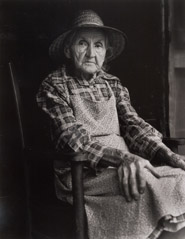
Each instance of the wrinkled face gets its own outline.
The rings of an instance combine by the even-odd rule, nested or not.
[[[94,29],[84,29],[80,31],[76,34],[76,35],[71,46],[70,53],[70,58],[72,58],[74,63],[75,69],[87,78],[91,75],[91,76],[97,73],[101,68],[103,64],[105,59],[106,51],[107,47],[105,34],[102,31]]]

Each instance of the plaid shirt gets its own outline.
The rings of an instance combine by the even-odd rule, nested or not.
[[[128,90],[122,86],[120,80],[116,77],[101,71],[96,78],[92,79],[89,81],[67,75],[64,67],[63,67],[49,75],[42,83],[37,96],[37,100],[39,107],[49,115],[52,123],[52,137],[57,150],[61,150],[61,149],[69,151],[78,152],[82,151],[88,153],[88,157],[87,161],[90,167],[95,168],[101,158],[114,158],[114,160],[121,157],[124,158],[124,152],[113,148],[107,147],[94,140],[86,129],[76,121],[70,101],[70,95],[77,94],[82,98],[90,99],[95,101],[108,100],[111,93],[106,83],[106,80],[111,87],[116,99],[116,105],[119,118],[121,134],[125,140],[130,151],[149,160],[154,157],[159,148],[166,148],[161,140],[161,134],[155,129],[138,116],[136,112],[131,105]]]

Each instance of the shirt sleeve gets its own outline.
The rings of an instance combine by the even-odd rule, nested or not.
[[[162,142],[162,134],[159,132],[149,124],[139,117],[135,110],[131,105],[129,93],[127,89],[121,85],[121,83],[118,79],[117,84],[116,92],[117,96],[117,106],[118,114],[120,122],[120,126],[122,135],[124,138],[130,151],[149,160],[153,159],[157,151],[161,148],[165,149],[163,150],[168,150],[168,149]]]
[[[65,88],[65,84],[53,84],[51,80],[48,79],[43,82],[38,92],[37,97],[37,101],[38,105],[42,110],[48,114],[51,120],[53,141],[55,146],[57,150],[63,150],[75,152],[83,152],[88,154],[87,162],[90,167],[95,169],[101,158],[108,159],[112,158],[113,164],[118,165],[120,161],[118,160],[123,157],[124,152],[102,145],[98,142],[92,139],[92,138],[88,131],[80,124],[76,120],[73,111],[72,107],[70,105],[69,97]]]

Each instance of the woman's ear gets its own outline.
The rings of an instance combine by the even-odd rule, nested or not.
[[[106,59],[110,59],[113,55],[113,48],[112,47],[108,47],[106,53]]]
[[[71,57],[71,53],[69,47],[66,46],[64,49],[64,53],[66,57],[66,58],[70,59]]]

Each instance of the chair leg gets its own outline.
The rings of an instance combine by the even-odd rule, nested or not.
[[[86,220],[85,216],[84,199],[83,179],[83,162],[72,162],[72,178],[73,196],[73,200],[75,219],[75,226],[76,226],[75,230],[76,235],[76,239],[85,239],[86,233]]]

